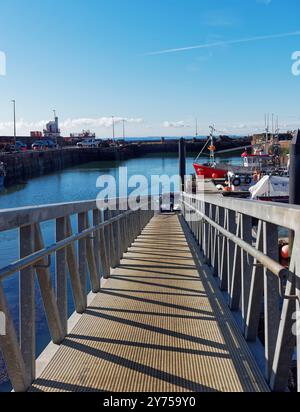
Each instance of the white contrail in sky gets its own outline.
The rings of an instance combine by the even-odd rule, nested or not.
[[[283,38],[290,37],[300,36],[300,31],[295,31],[297,32],[284,33],[271,35],[259,36],[247,38],[232,40],[219,41],[217,42],[198,45],[188,47],[169,49],[158,51],[147,53],[148,56],[155,55],[159,55],[168,54],[187,51],[199,49],[205,49],[209,48],[222,46],[227,45],[239,44],[258,41],[266,40]]]

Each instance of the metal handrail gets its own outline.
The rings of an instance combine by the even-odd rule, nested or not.
[[[92,227],[79,233],[73,235],[63,240],[30,255],[13,263],[12,264],[0,269],[0,281],[2,281],[14,274],[28,267],[32,266],[48,256],[63,249],[77,241],[85,238],[99,230],[119,221],[127,216],[131,215],[135,211],[127,211],[100,224]]]
[[[39,223],[61,218],[69,215],[73,215],[83,213],[87,211],[106,209],[107,205],[108,204],[116,202],[117,204],[124,205],[128,205],[128,198],[111,198],[106,201],[102,200],[94,200],[62,203],[37,206],[30,206],[18,208],[4,209],[0,211],[0,232],[2,232],[14,229],[34,223]],[[140,204],[146,204],[151,200],[151,196],[140,196]],[[123,211],[127,211],[126,207]]]
[[[247,341],[255,342],[259,336],[259,327],[263,310],[264,320],[264,348],[256,347],[254,353],[259,359],[259,363],[265,366],[264,375],[272,390],[284,392],[287,388],[289,375],[296,346],[300,357],[300,336],[295,334],[294,329],[299,330],[299,320],[295,313],[299,312],[300,298],[300,206],[226,198],[217,194],[203,193],[195,195],[182,193],[182,203],[183,215],[207,263],[211,268],[213,276],[218,279],[219,286],[225,295],[231,310],[240,314],[239,324]],[[293,232],[293,244],[290,244],[290,264],[289,269],[280,264],[278,250],[279,228],[285,228]],[[253,245],[253,227],[257,222],[256,246]],[[300,391],[300,371],[298,358],[297,368],[298,376],[298,391]]]
[[[267,222],[283,227],[290,230],[300,230],[300,206],[270,202],[266,202],[226,197],[220,194],[209,194],[204,192],[196,195],[188,193],[183,193],[183,196],[188,199],[201,201],[215,206],[220,207],[258,219]]]
[[[183,200],[184,205],[207,221],[208,223],[229,240],[238,245],[242,249],[254,258],[279,278],[287,277],[290,273],[290,271],[280,264],[266,255],[255,248],[243,240],[239,237],[233,234],[216,223],[203,213]]]

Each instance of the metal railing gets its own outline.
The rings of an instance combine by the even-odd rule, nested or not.
[[[300,391],[300,207],[270,203],[249,201],[208,194],[194,195],[183,193],[182,198],[183,215],[191,230],[207,262],[211,267],[221,289],[227,296],[230,309],[241,314],[243,334],[248,342],[255,342],[259,336],[264,344],[265,377],[273,391],[283,391],[287,389],[291,367],[294,360],[298,378],[298,391]],[[293,245],[290,245],[291,253],[289,269],[280,263],[279,254],[279,231],[283,228],[292,233]],[[263,325],[263,333],[259,334],[260,325]]]
[[[19,229],[19,241],[20,259],[4,268],[0,269],[0,313],[5,317],[5,334],[0,334],[0,350],[4,358],[8,375],[15,391],[22,392],[28,389],[36,377],[36,311],[35,276],[39,286],[50,333],[53,343],[61,344],[68,332],[68,277],[70,282],[76,312],[82,314],[87,307],[88,283],[93,293],[101,291],[101,279],[110,277],[111,268],[117,267],[124,254],[153,216],[150,197],[141,198],[139,210],[127,210],[127,199],[117,199],[117,211],[102,210],[97,201],[81,202],[6,210],[0,212],[0,232]],[[16,330],[3,287],[3,280],[19,273],[19,334]],[[56,242],[50,246],[45,246],[41,224],[49,221],[54,222]],[[52,285],[51,256],[55,256],[54,274],[56,288]],[[77,222],[77,233],[73,233],[71,221],[75,218]]]

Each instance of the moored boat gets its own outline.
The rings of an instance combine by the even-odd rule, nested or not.
[[[283,176],[288,174],[287,170],[281,167],[279,156],[271,153],[266,153],[266,150],[255,150],[252,147],[252,153],[249,153],[246,148],[241,157],[241,165],[223,164],[217,163],[215,158],[216,148],[214,144],[214,128],[210,127],[211,131],[210,136],[204,147],[194,162],[194,168],[197,176],[206,179],[215,179],[213,180],[223,179],[228,180],[228,174],[234,175],[236,178],[236,182],[243,180],[249,184],[258,182],[264,175],[276,175]],[[201,165],[198,161],[206,148],[208,148],[210,155],[210,161]]]
[[[251,199],[256,200],[269,201],[285,203],[289,202],[289,177],[271,176],[264,176],[257,184],[249,189],[251,194]]]
[[[225,179],[228,173],[228,170],[219,168],[216,167],[216,165],[206,164],[200,165],[202,164],[194,163],[194,168],[198,177],[203,177],[206,179]]]

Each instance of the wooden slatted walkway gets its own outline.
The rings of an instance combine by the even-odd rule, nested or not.
[[[198,392],[215,391],[245,392],[268,391],[268,387],[259,371],[244,339],[236,326],[229,309],[223,302],[219,291],[212,280],[207,267],[192,255],[191,246],[176,215],[162,215],[154,218],[135,242],[109,280],[105,282],[101,293],[96,296],[69,336],[65,340],[42,374],[32,386],[31,391],[69,391],[155,392],[191,391]]]

